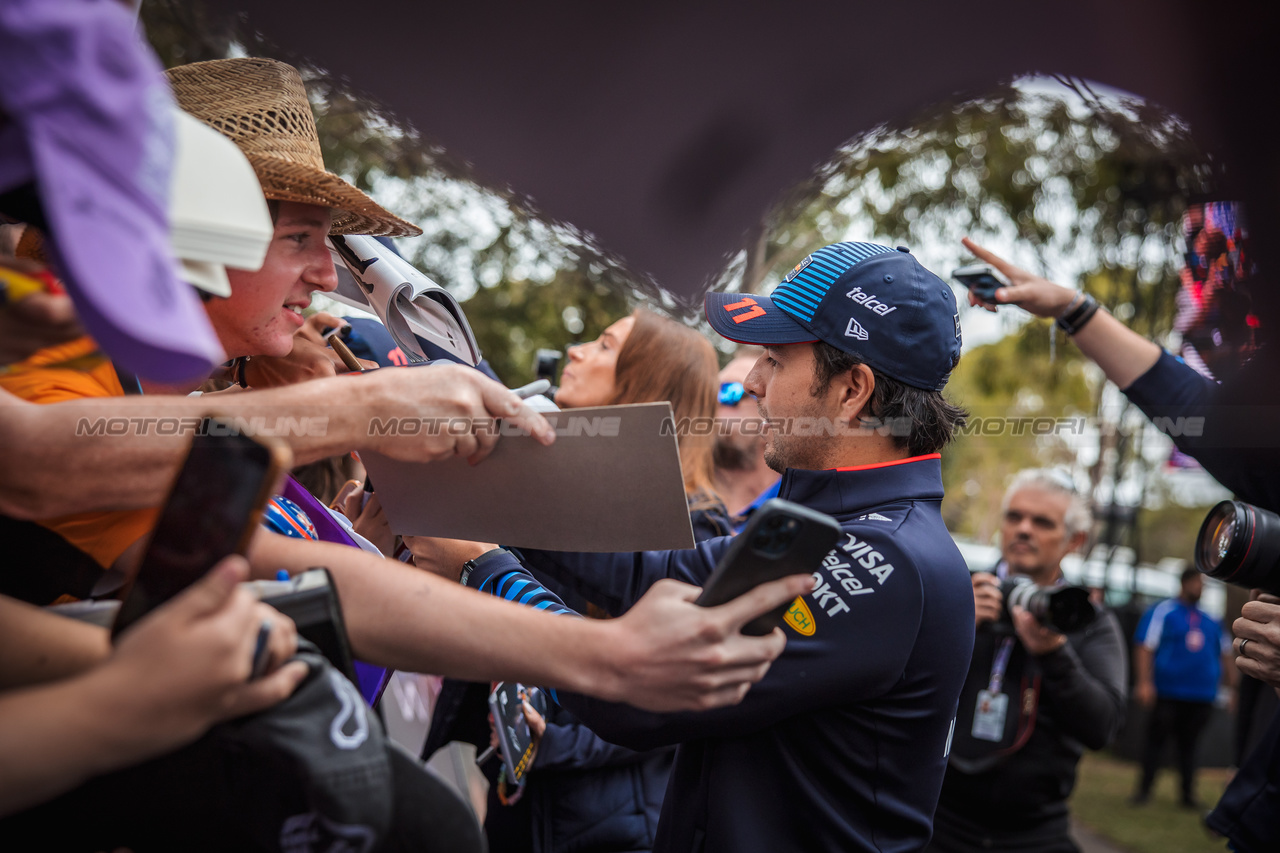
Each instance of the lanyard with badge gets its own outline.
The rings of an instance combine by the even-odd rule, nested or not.
[[[1204,648],[1205,641],[1204,632],[1199,628],[1200,618],[1200,614],[1198,610],[1192,609],[1188,615],[1189,627],[1185,637],[1185,646],[1188,652],[1192,653],[1196,653]]]
[[[995,742],[1001,741],[1004,736],[1008,702],[1009,697],[1001,689],[1015,640],[1011,637],[1004,637],[994,658],[987,689],[978,691],[972,731],[973,738]]]

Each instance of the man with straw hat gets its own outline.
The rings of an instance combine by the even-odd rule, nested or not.
[[[336,274],[324,239],[328,234],[369,234],[383,236],[417,236],[422,230],[386,211],[368,196],[324,168],[316,127],[301,77],[294,67],[271,59],[243,57],[182,65],[166,72],[179,106],[235,142],[252,165],[273,210],[276,232],[262,269],[231,272],[232,296],[205,306],[229,357],[288,356],[293,346],[293,336],[303,323],[301,314],[314,290],[330,291],[337,286]]]
[[[187,107],[183,116],[249,162],[270,208],[270,222],[265,210],[259,215],[270,236],[265,251],[244,262],[247,269],[227,268],[228,288],[203,306],[226,357],[236,360],[243,385],[246,360],[256,356],[287,358],[295,348],[295,339],[314,290],[331,291],[337,286],[336,272],[325,241],[328,233],[420,234],[420,229],[388,213],[366,195],[324,169],[317,133],[300,75],[290,65],[267,59],[238,58],[187,65],[167,72],[176,98]],[[82,514],[49,520],[46,524],[107,568],[126,563],[154,522],[156,509]],[[23,399],[43,403],[88,396],[121,396],[142,386],[108,362],[95,377],[68,376],[66,371],[35,369],[0,378],[0,385]],[[257,230],[257,218],[246,216],[238,232],[225,226],[221,229],[224,243]],[[66,362],[66,356],[53,349],[32,356],[33,366]],[[86,337],[75,344],[92,352],[97,345]],[[148,391],[192,389],[173,385]],[[201,194],[215,205],[213,191]]]
[[[299,72],[289,64],[266,58],[242,57],[193,63],[172,68],[166,72],[179,106],[236,142],[253,166],[267,199],[323,207],[333,210],[332,233],[384,236],[419,236],[421,229],[389,213],[361,191],[325,169],[311,107]]]

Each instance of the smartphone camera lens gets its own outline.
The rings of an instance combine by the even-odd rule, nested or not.
[[[784,554],[794,540],[797,532],[801,526],[800,522],[795,519],[776,518],[769,520],[755,536],[752,541],[753,549],[765,556],[774,557]]]

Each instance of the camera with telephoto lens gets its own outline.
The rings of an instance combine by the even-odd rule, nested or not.
[[[1224,582],[1249,589],[1260,588],[1273,594],[1280,594],[1280,515],[1240,501],[1230,500],[1220,503],[1210,510],[1200,528],[1195,547],[1195,565],[1200,572]]]
[[[1078,630],[1090,624],[1096,617],[1096,611],[1089,597],[1089,590],[1083,587],[1067,585],[1048,587],[1037,586],[1030,578],[1022,577],[1004,579],[1000,585],[1003,598],[1002,620],[1012,625],[1012,609],[1016,606],[1021,606],[1033,615],[1041,625],[1059,633],[1067,633]]]

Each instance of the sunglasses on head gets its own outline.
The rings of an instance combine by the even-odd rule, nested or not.
[[[730,406],[734,406],[738,405],[746,394],[743,384],[740,382],[725,382],[720,385],[719,395],[718,399],[720,404]]]

